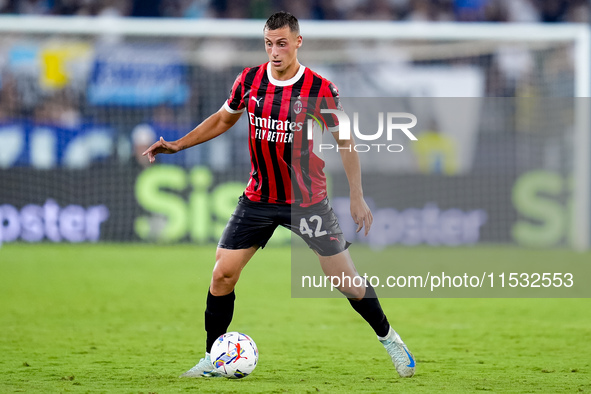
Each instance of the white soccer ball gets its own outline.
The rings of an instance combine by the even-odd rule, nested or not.
[[[256,344],[248,335],[237,332],[229,332],[220,336],[213,345],[210,354],[211,360],[215,370],[228,378],[233,378],[237,379],[245,377],[251,373],[255,369],[258,359],[258,350]]]

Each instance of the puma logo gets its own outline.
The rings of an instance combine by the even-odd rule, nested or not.
[[[245,358],[246,360],[246,357],[241,357],[241,353],[242,353],[241,347],[239,343],[238,344],[237,342],[236,347],[237,356],[233,362],[235,362],[239,359],[241,358]]]
[[[251,99],[255,101],[257,103],[257,107],[259,107],[260,101],[261,101],[263,97],[257,99],[255,96],[251,96]]]

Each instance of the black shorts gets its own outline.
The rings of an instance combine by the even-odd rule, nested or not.
[[[258,202],[250,201],[246,196],[242,195],[235,210],[225,228],[219,242],[218,247],[226,249],[244,249],[256,246],[263,248],[271,237],[275,229],[280,225],[290,230],[302,238],[308,246],[322,256],[331,256],[342,252],[348,248],[350,244],[345,239],[336,216],[327,199],[309,207],[301,207],[293,205]]]

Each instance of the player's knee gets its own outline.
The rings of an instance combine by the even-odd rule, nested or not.
[[[229,270],[223,268],[216,265],[214,268],[212,275],[212,282],[218,284],[233,285],[237,282],[238,278],[238,273],[233,272]]]
[[[223,263],[223,259],[217,259],[215,266],[212,273],[212,286],[217,289],[224,291],[230,291],[233,289],[239,278],[240,272],[237,270],[231,268],[233,267]]]

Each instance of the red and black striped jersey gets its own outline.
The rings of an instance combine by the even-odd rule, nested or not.
[[[302,65],[294,77],[286,81],[277,80],[272,77],[269,62],[255,67],[244,69],[237,77],[233,85],[229,99],[224,103],[224,108],[231,113],[247,112],[249,125],[249,145],[251,161],[250,177],[245,193],[249,200],[281,204],[297,204],[305,207],[322,201],[327,195],[323,161],[315,152],[312,133],[308,133],[308,126],[322,124],[315,119],[323,119],[324,127],[332,132],[338,128],[337,118],[333,115],[319,117],[321,108],[338,109],[340,105],[337,89],[331,82]]]

